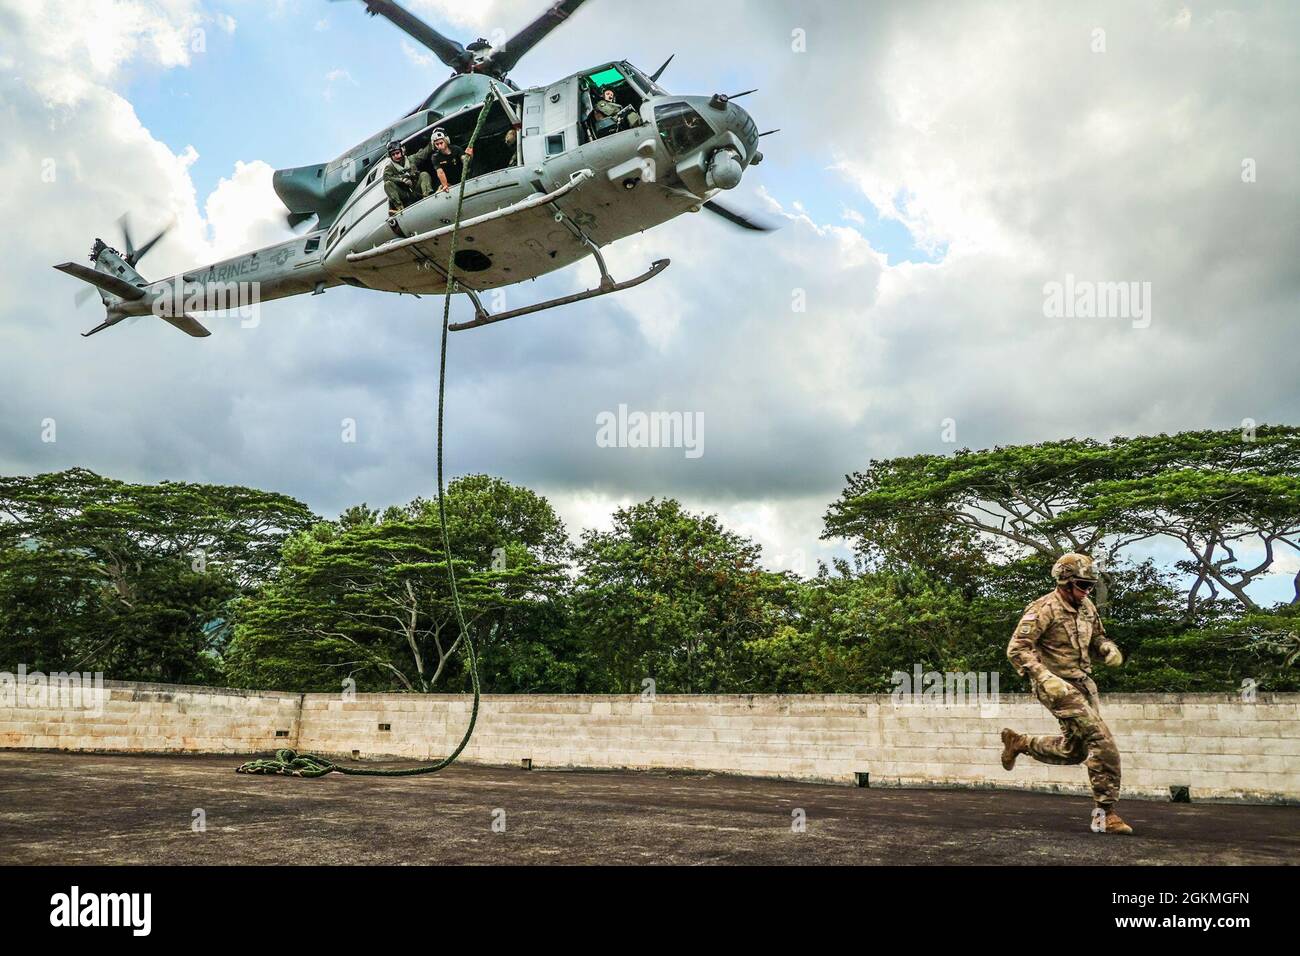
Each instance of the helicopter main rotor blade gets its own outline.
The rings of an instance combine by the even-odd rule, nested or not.
[[[368,14],[385,18],[418,42],[430,50],[446,65],[459,72],[467,72],[473,63],[473,57],[460,43],[445,36],[392,0],[363,0]]]
[[[559,0],[544,13],[538,17],[499,47],[494,49],[486,60],[498,77],[504,77],[528,51],[580,8],[585,0]]]
[[[767,223],[761,218],[749,213],[740,213],[730,209],[713,199],[703,204],[703,208],[744,229],[761,232],[769,232],[774,231],[776,227]]]

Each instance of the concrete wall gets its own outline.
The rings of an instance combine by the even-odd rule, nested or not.
[[[996,709],[895,707],[889,696],[811,695],[785,696],[659,696],[651,703],[634,696],[484,696],[477,731],[463,758],[472,762],[516,765],[528,758],[534,767],[676,768],[851,783],[856,773],[869,772],[871,786],[932,785],[1012,787],[1087,793],[1084,768],[1043,765],[1022,757],[1013,774],[1000,769],[998,731],[1007,724],[1028,733],[1055,733],[1055,721],[1028,695],[1003,695]],[[265,752],[284,746],[336,755],[397,756],[421,760],[439,757],[456,745],[468,718],[469,698],[451,695],[361,694],[348,703],[336,696],[108,682],[99,714],[80,708],[0,705],[0,747],[175,752]],[[1125,794],[1167,799],[1171,785],[1191,786],[1193,799],[1237,799],[1300,803],[1300,694],[1262,695],[1248,705],[1233,695],[1110,695],[1103,699],[1103,713],[1121,745]]]

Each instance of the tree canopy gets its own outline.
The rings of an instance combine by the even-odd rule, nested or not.
[[[287,496],[240,487],[183,483],[135,484],[104,478],[83,468],[32,477],[0,477],[0,652],[7,662],[23,661],[34,668],[100,670],[119,678],[170,681],[213,679],[220,671],[220,655],[228,636],[231,609],[236,599],[265,581],[278,563],[281,541],[315,519],[305,505]]]
[[[438,508],[426,497],[380,509],[359,503],[327,522],[290,497],[254,489],[185,483],[133,484],[78,470],[0,480],[0,669],[101,670],[109,677],[334,692],[349,678],[359,690],[463,691],[467,684],[462,651],[471,636],[480,654],[483,687],[490,692],[863,693],[889,690],[896,670],[998,673],[1005,689],[1018,683],[1005,657],[1006,640],[1025,605],[1051,588],[1050,565],[1065,549],[1091,553],[1105,564],[1104,625],[1128,658],[1124,669],[1095,673],[1103,689],[1171,691],[1298,688],[1300,583],[1276,603],[1279,569],[1291,576],[1300,549],[1300,429],[1263,425],[1256,429],[1058,442],[873,461],[850,477],[826,514],[825,537],[847,539],[853,552],[806,577],[765,569],[759,544],[671,498],[654,498],[615,510],[608,529],[584,531],[575,544],[545,497],[495,476],[468,475],[447,486],[447,528],[468,629],[460,634],[450,601]]]
[[[336,688],[348,677],[365,689],[446,690],[449,675],[460,676],[459,652],[464,639],[454,614],[437,508],[421,498],[403,508],[390,508],[380,515],[363,506],[346,511],[338,522],[319,524],[285,543],[281,571],[262,593],[244,603],[229,657],[228,670],[242,683],[298,689]],[[453,481],[447,489],[448,528],[458,591],[468,627],[487,657],[511,639],[515,618],[524,619],[540,605],[558,598],[566,582],[562,565],[544,559],[564,551],[563,525],[542,498],[500,480],[474,476]]]
[[[999,560],[1035,554],[1049,561],[1067,550],[1090,554],[1105,567],[1116,563],[1133,545],[1162,537],[1186,548],[1185,570],[1197,576],[1188,593],[1187,614],[1191,614],[1204,586],[1213,600],[1223,592],[1247,609],[1256,609],[1247,586],[1271,570],[1282,549],[1300,555],[1300,428],[1267,426],[1248,431],[1206,431],[1097,441],[1076,439],[979,451],[962,450],[951,456],[925,455],[872,462],[866,471],[847,476],[845,489],[826,514],[825,537],[846,537],[866,557],[914,564],[927,548],[951,555],[976,549]],[[1295,596],[1300,601],[1300,574],[1296,575]]]

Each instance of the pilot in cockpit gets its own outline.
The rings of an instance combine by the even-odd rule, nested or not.
[[[642,118],[632,106],[623,106],[619,104],[611,87],[604,87],[593,109],[593,115],[596,137],[609,135],[622,129],[636,127],[642,123]]]

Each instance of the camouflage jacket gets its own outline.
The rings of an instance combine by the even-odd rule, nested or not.
[[[429,162],[432,152],[432,145],[428,145],[412,154],[407,154],[402,164],[395,163],[390,159],[384,171],[384,183],[396,182],[407,187],[414,188],[418,185],[420,171],[429,169]]]
[[[1090,599],[1085,598],[1077,609],[1071,606],[1054,590],[1030,604],[1024,612],[1007,647],[1007,656],[1019,674],[1038,678],[1041,666],[1062,678],[1077,678],[1087,675],[1091,669],[1091,656],[1105,657],[1115,645],[1107,637],[1096,608]]]

